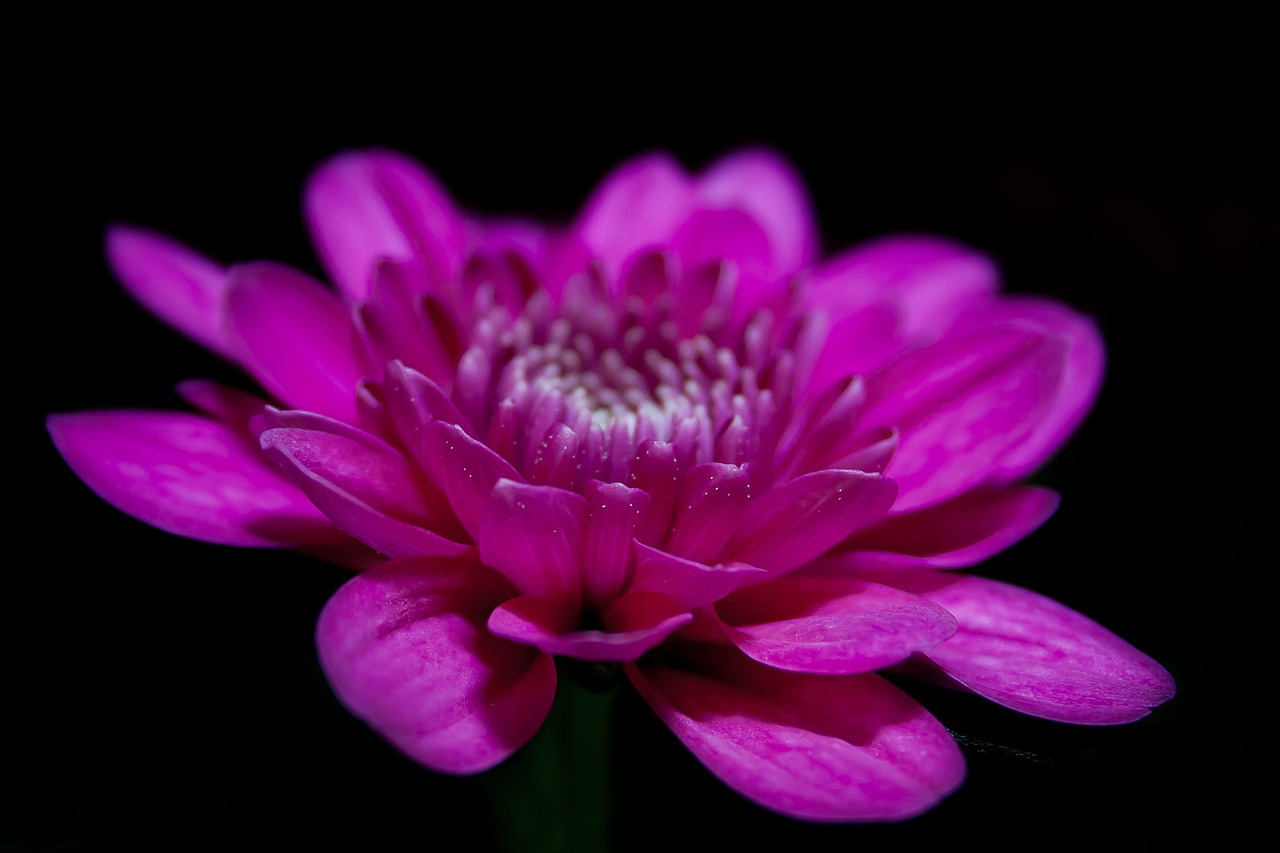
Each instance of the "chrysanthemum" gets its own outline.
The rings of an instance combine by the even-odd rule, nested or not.
[[[1021,539],[1054,512],[1058,496],[1025,480],[1063,443],[1090,407],[1102,378],[1103,344],[1091,320],[1054,301],[1001,296],[992,262],[964,246],[928,236],[888,237],[824,261],[803,187],[774,153],[748,149],[692,177],[667,155],[639,157],[608,176],[567,229],[465,216],[420,165],[385,150],[344,153],[319,168],[305,192],[305,216],[333,288],[296,269],[263,261],[225,268],[168,239],[127,226],[109,231],[108,258],[127,290],[155,314],[243,369],[259,392],[192,380],[179,388],[194,412],[106,411],[51,415],[48,429],[67,462],[95,492],[129,514],[176,534],[229,545],[299,548],[356,570],[321,612],[316,638],[324,670],[341,701],[405,754],[443,773],[476,773],[503,761],[535,734],[554,700],[558,657],[619,669],[678,738],[717,776],[749,799],[787,815],[818,821],[899,820],[930,808],[962,782],[964,759],[945,728],[877,670],[920,672],[1027,714],[1082,725],[1132,722],[1172,695],[1173,681],[1159,664],[1086,617],[1030,591],[958,572]]]

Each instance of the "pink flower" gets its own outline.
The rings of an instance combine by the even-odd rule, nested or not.
[[[504,761],[537,731],[553,702],[559,657],[617,667],[672,731],[712,772],[747,798],[786,815],[817,821],[900,820],[931,808],[963,781],[964,759],[943,725],[877,670],[923,675],[1034,716],[1088,726],[1133,722],[1175,692],[1162,666],[1090,619],[1033,592],[960,572],[1028,535],[1056,509],[1057,495],[1025,481],[1067,438],[1091,406],[1103,374],[1104,346],[1092,321],[1053,301],[1001,296],[993,263],[965,246],[928,236],[890,236],[823,261],[806,193],[787,165],[771,152],[746,149],[692,177],[664,154],[636,158],[605,179],[567,229],[465,216],[421,166],[391,151],[346,152],[323,165],[308,183],[304,212],[333,289],[298,270],[263,261],[225,268],[166,238],[125,226],[109,231],[108,258],[127,290],[156,315],[245,370],[264,395],[197,380],[179,387],[195,412],[105,411],[50,415],[49,431],[66,461],[93,490],[127,513],[176,534],[229,545],[302,549],[356,570],[321,612],[316,638],[324,670],[341,701],[405,754],[439,772],[476,773]]]

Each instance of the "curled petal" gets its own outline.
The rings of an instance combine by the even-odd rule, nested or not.
[[[269,392],[292,408],[316,411],[351,423],[356,419],[355,387],[361,376],[355,332],[346,308],[326,287],[303,273],[279,264],[260,262],[233,267],[225,304],[226,334],[244,366]]]
[[[485,621],[495,605],[513,593],[504,580],[481,565],[466,560],[406,559],[386,562],[350,580],[334,594],[321,613],[316,632],[317,648],[326,675],[343,704],[409,757],[439,771],[458,774],[476,773],[498,764],[529,740],[544,720],[554,697],[556,678],[553,659],[531,647],[508,642],[485,630]]]
[[[115,507],[147,523],[171,533],[221,544],[263,547],[349,542],[301,491],[271,466],[242,432],[202,416],[185,413],[133,411],[98,411],[50,416],[46,423],[53,441],[68,464],[87,485]]]
[[[1004,706],[1031,715],[1073,724],[1104,725],[1132,722],[1173,696],[1176,688],[1170,674],[1155,661],[1096,622],[1044,596],[997,581],[928,572],[881,574],[880,579],[924,597],[948,609],[957,619],[958,629],[952,637],[927,653],[928,658],[957,683]]]
[[[605,619],[607,630],[578,629],[579,610],[561,600],[526,596],[509,600],[495,609],[488,622],[489,630],[498,636],[537,647],[546,653],[593,661],[624,661],[635,660],[658,645],[672,633],[694,618],[676,599],[655,594],[639,593],[618,600]]]
[[[913,653],[928,650],[955,633],[956,619],[944,608],[903,591],[875,583],[852,579],[790,576],[741,589],[714,605],[730,639],[747,655],[764,664],[786,670],[820,673],[864,673],[899,663]]]
[[[373,150],[343,153],[324,164],[311,178],[303,195],[306,219],[321,258],[332,279],[351,300],[367,297],[374,265],[383,258],[399,261],[420,260],[430,265],[441,279],[450,280],[459,272],[466,247],[465,225],[445,190],[415,161],[393,152]]]
[[[848,470],[829,470],[810,473],[779,486],[751,503],[739,521],[737,531],[725,550],[726,558],[751,564],[776,572],[784,572],[804,564],[854,532],[881,518],[892,505],[898,490],[894,483],[877,474]]]
[[[519,482],[522,478],[509,463],[482,443],[470,437],[460,425],[434,420],[422,428],[422,445],[419,458],[436,484],[447,496],[451,506],[468,534],[477,541],[480,534],[480,523],[486,502],[498,482],[503,479]]]
[[[636,567],[634,579],[628,590],[660,593],[678,599],[691,610],[713,602],[744,583],[764,576],[763,569],[740,563],[733,563],[711,566],[678,557],[635,541]]]
[[[111,268],[129,293],[151,312],[184,334],[233,362],[236,354],[225,338],[222,322],[222,301],[227,284],[227,274],[224,268],[168,238],[138,228],[116,225],[108,229],[106,237],[106,255]]]
[[[946,729],[913,700],[876,674],[815,676],[770,669],[722,647],[690,652],[690,667],[627,664],[628,676],[651,707],[707,768],[741,795],[775,812],[810,821],[845,822],[903,820],[928,810],[958,786],[964,777],[963,757]]]

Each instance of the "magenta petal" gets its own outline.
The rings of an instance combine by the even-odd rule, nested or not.
[[[321,258],[331,277],[350,299],[362,299],[368,294],[374,265],[382,259],[409,261],[419,259],[429,264],[440,278],[450,281],[460,270],[466,247],[465,225],[445,190],[418,163],[394,152],[373,150],[344,153],[326,162],[311,178],[303,196],[306,219]]]
[[[575,231],[592,253],[601,260],[610,279],[618,272],[624,260],[638,250],[666,244],[695,207],[691,182],[678,163],[665,154],[651,154],[633,160],[620,167],[605,179],[588,200],[578,218]]]
[[[465,560],[407,559],[387,562],[351,579],[336,592],[320,614],[316,636],[318,651],[326,675],[345,706],[412,759],[444,773],[467,774],[482,771],[501,762],[529,740],[544,720],[554,697],[556,678],[553,658],[530,647],[514,644],[490,634],[484,625],[494,606],[512,593],[497,574]]]
[[[485,504],[497,483],[503,479],[518,481],[523,479],[507,461],[467,434],[460,425],[434,420],[422,428],[421,460],[436,484],[448,497],[449,502],[464,528],[473,540],[478,540],[481,518]]]
[[[227,284],[226,271],[219,265],[167,238],[136,228],[117,225],[107,229],[106,251],[109,264],[128,292],[150,311],[189,337],[229,360],[234,360],[235,354],[224,337],[222,321],[222,300]]]
[[[916,596],[888,586],[853,579],[789,576],[738,590],[714,606],[732,641],[747,655],[764,664],[781,669],[818,673],[851,673],[866,672],[899,663],[913,653],[928,650],[955,633],[957,621],[946,609]]]
[[[271,393],[291,408],[312,410],[349,422],[355,421],[355,387],[361,376],[353,328],[347,309],[331,291],[305,274],[280,264],[261,262],[234,267],[225,303],[228,336],[246,369]]]
[[[907,695],[877,675],[814,676],[769,669],[732,651],[704,651],[699,673],[662,666],[626,666],[632,683],[671,730],[712,773],[744,796],[766,808],[794,818],[828,822],[894,821],[909,818],[930,809],[961,784],[965,773],[963,756],[945,728]]]
[[[668,595],[679,600],[691,610],[713,602],[752,579],[763,577],[763,569],[739,563],[711,566],[678,557],[638,542],[634,545],[636,552],[636,567],[634,579],[628,590],[635,592],[652,592]]]
[[[587,483],[583,493],[586,500],[586,508],[580,552],[586,595],[591,602],[609,601],[621,591],[629,580],[633,561],[632,543],[637,523],[648,506],[649,496],[641,490],[629,488],[619,483],[608,483],[592,480]]]
[[[692,620],[693,616],[673,599],[664,596],[641,595],[642,602],[628,608],[626,599],[620,600],[615,607],[627,609],[632,625],[625,630],[577,630],[578,610],[560,600],[525,596],[509,600],[496,608],[488,621],[489,630],[497,636],[534,646],[547,653],[591,661],[628,661],[636,659],[659,644],[672,633]]]
[[[812,263],[817,253],[818,231],[809,198],[803,183],[793,167],[774,152],[761,149],[744,149],[722,158],[696,180],[696,194],[701,203],[712,208],[737,208],[745,211],[763,228],[768,240],[772,261],[767,273],[770,279],[779,279]]]
[[[363,442],[351,436],[310,429],[277,428],[264,431],[259,438],[264,450],[328,517],[344,531],[389,557],[414,556],[455,556],[469,552],[472,547],[447,537],[459,535],[452,517],[437,515],[438,508],[432,505],[430,488],[418,481],[415,467],[397,451],[372,438]]]
[[[842,544],[837,559],[847,569],[916,568],[920,567],[951,568],[972,565],[1003,550],[1033,531],[1052,515],[1060,502],[1056,493],[1038,487],[1004,487],[972,490],[951,500],[915,511],[889,517],[874,527],[851,537]]]
[[[714,561],[738,525],[750,498],[748,472],[740,466],[718,463],[703,463],[692,468],[683,476],[670,532],[666,540],[665,550],[680,557],[699,562]]]
[[[151,525],[182,536],[229,545],[271,547],[348,541],[299,489],[273,468],[243,432],[196,414],[135,411],[100,411],[49,416],[47,426],[53,441],[69,465],[90,488],[115,507]]]
[[[577,608],[582,592],[581,575],[578,562],[578,552],[586,504],[581,495],[553,487],[526,484],[502,478],[494,486],[481,514],[479,543],[482,560],[503,574],[525,595],[567,599]]]
[[[179,383],[176,390],[183,399],[197,409],[230,426],[248,428],[248,423],[268,405],[267,401],[256,394],[209,380],[186,380]]]
[[[436,420],[459,425],[462,429],[471,432],[465,420],[442,389],[429,378],[397,361],[387,363],[384,387],[385,403],[392,427],[412,456],[429,469],[426,451],[428,445],[422,438],[427,425]]]
[[[899,429],[900,445],[885,473],[899,484],[900,494],[894,511],[916,509],[949,498],[991,477],[1002,462],[1032,436],[1051,408],[1064,370],[1067,342],[1032,331],[1010,327],[953,338],[906,356],[867,380],[868,400],[859,422],[863,429],[882,425]]]
[[[737,532],[724,551],[726,558],[756,565],[774,572],[787,571],[812,560],[852,533],[880,519],[893,504],[897,491],[894,483],[879,475],[858,471],[833,469],[806,474],[775,488],[752,501],[738,523]]]
[[[1127,723],[1142,717],[1175,694],[1175,685],[1169,673],[1158,663],[1094,621],[1044,596],[997,581],[947,574],[913,572],[882,575],[881,579],[940,604],[955,616],[959,626],[955,635],[926,654],[950,677],[972,691],[1014,710],[1066,723],[1101,725]]]

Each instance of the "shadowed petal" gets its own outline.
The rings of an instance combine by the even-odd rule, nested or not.
[[[662,720],[708,769],[743,796],[775,812],[801,819],[832,822],[887,821],[909,818],[934,806],[961,783],[964,775],[963,757],[945,728],[905,694],[877,675],[815,676],[769,669],[729,650],[711,649],[698,651],[695,671],[660,665],[626,665],[629,678]]]
[[[677,598],[691,610],[715,601],[753,578],[764,576],[764,570],[741,563],[733,563],[711,566],[678,557],[635,541],[634,545],[636,552],[636,570],[630,590],[660,593]]]
[[[368,295],[373,267],[381,258],[402,261],[422,260],[429,264],[441,279],[450,280],[459,272],[467,243],[464,223],[444,189],[416,162],[395,152],[372,150],[348,152],[332,158],[313,174],[304,193],[305,216],[319,254],[331,278],[349,298],[359,300]]]
[[[893,504],[897,489],[893,482],[877,474],[848,470],[828,470],[813,472],[785,483],[753,501],[739,520],[737,531],[725,550],[726,558],[759,566],[774,572],[788,571],[818,556],[853,532],[881,518]]]
[[[867,672],[900,662],[914,652],[928,650],[954,633],[956,620],[946,609],[901,590],[860,580],[791,576],[741,589],[714,605],[732,641],[751,658],[775,668],[816,673],[850,673]]]
[[[112,270],[131,295],[154,314],[184,334],[233,362],[237,355],[225,339],[222,321],[222,300],[227,284],[227,274],[224,268],[180,244],[165,237],[141,229],[116,224],[107,230],[106,255]]]
[[[1011,585],[985,579],[928,572],[880,574],[879,579],[934,601],[952,612],[960,626],[954,636],[928,652],[926,656],[959,684],[1004,706],[1032,715],[1072,724],[1105,725],[1132,722],[1174,695],[1175,687],[1170,674],[1154,660],[1092,620],[1051,599]]]
[[[484,625],[494,606],[514,592],[499,576],[480,565],[466,560],[406,559],[386,562],[346,582],[325,605],[318,622],[316,640],[325,673],[344,705],[411,758],[441,772],[463,774],[479,772],[499,763],[528,741],[541,724],[551,706],[556,684],[555,666],[550,656],[492,635]]]
[[[94,491],[115,507],[149,524],[175,534],[222,544],[265,547],[348,541],[297,487],[271,466],[242,432],[194,413],[127,411],[99,411],[49,416],[47,426],[55,445],[76,474]]]
[[[291,408],[312,410],[352,423],[355,419],[355,387],[361,376],[354,329],[346,308],[330,290],[307,275],[278,263],[260,262],[233,267],[226,302],[226,332],[245,368],[272,394]]]
[[[659,644],[672,633],[692,620],[693,616],[675,599],[657,594],[641,593],[619,599],[606,619],[606,630],[578,630],[579,610],[559,600],[526,596],[509,600],[495,609],[488,622],[489,629],[498,636],[537,647],[546,653],[593,661],[627,661],[636,659]]]

